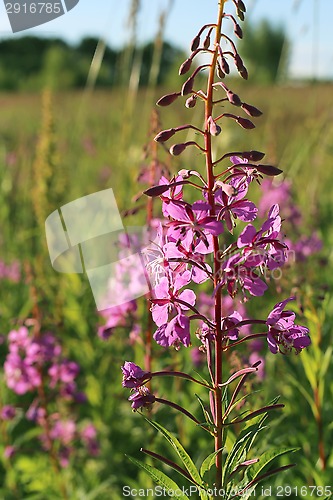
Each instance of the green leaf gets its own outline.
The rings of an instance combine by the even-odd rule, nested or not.
[[[251,481],[256,478],[263,469],[274,459],[279,456],[283,455],[287,453],[291,453],[299,450],[301,448],[293,448],[283,447],[269,450],[260,456],[259,462],[250,467],[247,473],[247,478]]]
[[[208,424],[212,425],[213,423],[211,419],[211,417],[205,406],[204,402],[202,400],[199,396],[200,395],[195,394],[196,398],[197,398],[200,405],[202,409],[205,419]]]
[[[144,470],[152,479],[155,483],[163,487],[169,491],[174,492],[174,497],[183,500],[189,500],[187,496],[183,493],[179,486],[165,474],[156,468],[138,460],[133,457],[126,455],[133,463]]]
[[[300,356],[303,367],[307,378],[310,384],[313,391],[316,389],[317,381],[316,372],[317,374],[317,367],[315,362],[312,358],[310,354],[305,350],[303,350],[302,355],[303,356]]]
[[[223,448],[219,448],[221,449],[215,451],[206,457],[202,463],[200,470],[200,474],[202,478],[206,472],[210,470],[213,465],[214,465],[216,456],[219,452],[223,450]]]
[[[166,429],[158,423],[148,419],[146,419],[150,424],[158,430],[173,447],[179,456],[192,478],[194,483],[204,488],[205,486],[197,468],[188,454],[177,439]]]

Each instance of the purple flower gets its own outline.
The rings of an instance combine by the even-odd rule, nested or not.
[[[140,386],[149,379],[150,373],[142,370],[139,366],[132,362],[127,362],[127,360],[121,368],[123,375],[123,379],[122,383],[123,387],[132,388],[136,388]]]
[[[82,430],[80,434],[83,442],[87,448],[90,455],[93,456],[97,456],[99,453],[100,449],[99,444],[97,438],[96,439],[97,435],[96,429],[93,424],[89,423]]]
[[[169,203],[167,207],[167,215],[172,219],[168,224],[169,228],[168,233],[170,235],[176,240],[181,242],[185,235],[189,233],[189,237],[194,241],[201,240],[208,247],[207,235],[210,234],[214,236],[217,236],[223,232],[223,224],[221,221],[217,221],[215,216],[210,216],[210,205],[204,201],[198,201],[191,205],[183,201],[178,201],[174,200]]]
[[[181,343],[186,347],[190,346],[190,321],[188,317],[180,313],[169,322],[161,325],[158,329],[153,336],[156,342],[164,347],[169,347],[173,346],[178,350]]]
[[[230,297],[234,298],[239,289],[248,291],[252,296],[262,296],[267,289],[267,285],[263,282],[253,269],[244,265],[242,257],[238,254],[236,254],[226,261],[222,266],[223,273],[221,282],[220,283],[221,286],[226,285]]]
[[[232,188],[236,192],[231,194],[222,188],[217,190],[215,194],[215,201],[220,210],[218,214],[218,220],[225,220],[228,229],[231,233],[235,225],[232,218],[239,219],[245,222],[253,221],[256,218],[258,210],[255,204],[247,199],[243,199],[247,192],[249,185],[236,178],[231,180],[228,186]]]
[[[155,288],[154,291],[154,298],[151,299],[153,304],[151,309],[154,322],[158,326],[168,323],[169,314],[175,310],[179,313],[183,310],[188,310],[186,303],[192,306],[195,304],[196,297],[194,292],[189,289],[184,290],[180,292],[181,288],[190,282],[191,276],[190,270],[181,274],[177,274],[172,284],[167,277],[163,277]],[[185,303],[179,303],[178,301],[181,301]]]
[[[12,457],[16,452],[17,451],[16,447],[12,446],[6,446],[4,450],[4,457],[8,459]]]
[[[1,410],[0,414],[0,418],[3,420],[11,420],[15,417],[16,413],[16,408],[10,405],[4,405]]]
[[[50,432],[50,436],[52,440],[58,440],[65,446],[70,444],[74,440],[76,433],[76,424],[73,420],[69,419],[67,420],[57,420],[52,428]]]
[[[289,301],[294,300],[293,296],[281,302],[277,303],[269,315],[266,323],[269,328],[267,338],[270,351],[274,354],[278,352],[284,354],[291,351],[293,347],[297,353],[310,345],[311,341],[308,335],[310,331],[306,327],[294,324],[295,317],[295,313],[290,310],[284,311],[284,308]]]
[[[235,310],[232,314],[227,317],[222,318],[222,330],[229,330],[225,333],[230,339],[231,340],[238,340],[239,330],[236,326],[236,325],[243,320],[242,316],[236,311]]]
[[[139,408],[148,407],[155,401],[155,395],[151,394],[148,388],[144,386],[140,386],[127,400],[132,401],[131,407],[132,407],[134,411],[138,410]]]
[[[238,248],[242,249],[242,253],[245,258],[245,266],[255,267],[264,264],[271,270],[275,269],[283,265],[286,259],[286,245],[277,239],[279,235],[281,227],[281,218],[279,215],[279,205],[273,205],[269,211],[268,218],[258,232],[253,225],[249,224],[243,230],[238,238],[237,243]]]

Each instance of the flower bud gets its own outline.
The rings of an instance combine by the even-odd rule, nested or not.
[[[227,97],[230,103],[236,106],[240,106],[242,104],[241,100],[238,95],[234,93],[230,90],[226,91]]]
[[[243,1],[242,0],[238,0],[237,2],[238,6],[236,7],[244,13],[246,12],[246,7]]]
[[[229,64],[228,64],[227,60],[223,57],[222,56],[221,65],[222,69],[225,74],[229,74],[230,72]]]
[[[176,131],[174,128],[170,128],[162,131],[155,136],[154,141],[162,143],[166,141],[174,135]]]
[[[241,107],[249,116],[254,117],[258,117],[262,115],[263,113],[257,108],[253,106],[246,103],[242,103]]]
[[[190,68],[192,63],[192,59],[191,58],[187,58],[182,64],[179,69],[179,75],[183,75],[187,73],[188,72]]]
[[[244,21],[245,18],[244,13],[244,12],[238,8],[237,10],[237,14],[238,18],[242,21]]]
[[[182,169],[178,172],[178,176],[180,176],[184,179],[188,179],[191,175],[191,171],[186,169]]]
[[[253,122],[245,118],[239,117],[237,117],[236,121],[242,128],[247,129],[251,129],[255,128],[255,126]]]
[[[191,45],[191,51],[195,51],[199,46],[200,42],[200,36],[198,35],[192,40]]]
[[[257,162],[264,158],[265,155],[266,154],[258,151],[252,150],[253,151],[244,152],[240,155],[245,159],[246,159],[250,161]]]
[[[240,39],[244,38],[243,37],[243,33],[242,29],[238,23],[236,23],[234,28],[234,32],[236,36]]]
[[[236,53],[234,57],[236,67],[239,73],[240,72],[243,70],[244,66],[242,58],[240,57],[238,53]]]
[[[256,165],[256,169],[260,172],[264,174],[269,176],[273,176],[281,174],[283,171],[280,169],[276,167],[271,165],[267,165],[259,164],[260,165]]]
[[[150,197],[154,197],[159,196],[166,192],[166,191],[170,189],[170,185],[156,185],[144,191],[144,194]]]
[[[194,94],[193,94],[186,100],[185,105],[188,108],[192,108],[196,105],[197,101],[197,96]]]
[[[194,81],[195,75],[190,76],[183,85],[181,92],[181,94],[182,96],[190,94],[193,90]]]
[[[186,148],[186,144],[184,143],[180,143],[172,146],[171,147],[169,151],[173,156],[177,156],[181,154]]]
[[[221,127],[215,122],[211,116],[208,118],[208,122],[209,130],[210,134],[214,136],[218,136],[221,132]]]
[[[174,92],[176,93],[171,93],[163,96],[158,100],[156,104],[160,106],[167,106],[171,104],[180,96],[180,92]]]
[[[218,77],[221,79],[224,79],[225,78],[225,74],[222,70],[221,66],[218,61],[217,63],[216,72]]]
[[[203,48],[206,50],[208,50],[210,45],[210,35],[208,34],[205,39],[203,43]]]
[[[239,72],[240,76],[244,79],[247,80],[248,78],[248,72],[245,66],[243,66],[243,67]]]

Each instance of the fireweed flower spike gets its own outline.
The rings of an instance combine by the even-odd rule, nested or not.
[[[221,144],[225,128],[236,124],[246,130],[255,128],[254,120],[262,114],[258,108],[246,102],[223,82],[230,71],[230,65],[234,65],[242,78],[247,80],[248,72],[233,40],[223,32],[222,25],[224,19],[233,25],[235,37],[242,38],[242,31],[237,19],[244,21],[246,9],[243,0],[218,0],[217,23],[202,26],[191,43],[191,53],[180,67],[180,75],[193,71],[181,88],[162,97],[157,104],[165,107],[183,101],[188,113],[199,101],[203,106],[202,129],[189,124],[172,127],[155,134],[155,141],[162,144],[187,129],[195,129],[197,142],[178,142],[169,148],[171,155],[178,156],[190,146],[194,146],[201,151],[171,179],[164,176],[144,193],[150,197],[160,197],[164,219],[159,225],[158,237],[152,245],[146,249],[147,271],[152,276],[151,313],[157,328],[153,336],[156,342],[165,348],[182,349],[201,342],[200,351],[206,358],[209,382],[203,382],[209,393],[202,406],[205,422],[200,421],[177,403],[162,399],[150,393],[144,385],[154,374],[146,372],[133,363],[127,361],[123,367],[123,386],[134,390],[129,399],[134,410],[148,407],[154,402],[163,403],[183,413],[211,434],[214,440],[215,456],[215,480],[210,487],[230,492],[234,488],[245,491],[268,475],[259,476],[252,466],[257,460],[247,460],[243,453],[248,445],[243,435],[233,437],[235,444],[231,451],[226,449],[228,429],[236,423],[242,424],[256,417],[283,408],[282,404],[269,403],[261,408],[252,408],[235,416],[244,391],[248,391],[247,378],[257,371],[262,359],[253,355],[253,344],[266,337],[271,353],[299,352],[310,344],[308,328],[295,324],[295,313],[284,309],[290,298],[278,303],[267,317],[260,319],[248,319],[242,303],[241,309],[236,302],[237,293],[244,301],[263,296],[268,287],[264,276],[285,264],[287,247],[281,238],[281,220],[278,204],[273,202],[268,208],[267,220],[258,229],[255,221],[258,210],[255,204],[247,198],[250,184],[256,181],[259,185],[265,176],[274,177],[282,172],[278,167],[261,163],[265,154],[256,150],[227,152],[215,159],[215,144]],[[244,360],[245,366],[231,370],[230,356],[224,355],[241,346],[249,346],[249,354],[241,359],[251,360],[251,366]],[[205,489],[206,485],[199,472],[185,459],[184,466],[193,473],[192,482]],[[205,282],[206,289],[210,286],[208,305],[191,288]],[[189,374],[167,370],[164,375],[185,378],[194,383],[201,383]],[[153,457],[179,470],[179,466],[164,457],[152,452]],[[200,82],[198,76],[202,69],[207,75],[205,88],[198,88]],[[203,53],[209,62],[203,66],[193,67]],[[172,441],[171,434],[153,421],[154,426]],[[256,439],[258,429],[252,432],[248,426],[250,443]],[[230,242],[236,224],[240,226],[236,237]],[[188,196],[189,189],[195,189],[196,197]],[[275,473],[292,466],[288,465],[270,472]],[[225,12],[225,7],[230,7],[231,12]],[[153,388],[157,395],[157,384]]]

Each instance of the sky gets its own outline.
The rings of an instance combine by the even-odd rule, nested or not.
[[[332,30],[333,8],[333,0],[245,0],[248,12],[248,20],[255,23],[265,18],[276,24],[284,26],[292,44],[292,51],[289,68],[290,75],[294,77],[321,77],[333,79],[333,35]],[[79,0],[77,6],[63,16],[41,26],[13,35],[4,5],[0,0],[0,39],[28,35],[61,37],[71,43],[77,43],[83,36],[93,36],[104,39],[111,47],[119,47],[127,41],[129,36],[128,19],[131,0]],[[217,0],[142,0],[138,20],[138,41],[149,41],[157,34],[159,16],[164,10],[169,10],[166,22],[165,39],[188,51],[189,43],[201,26],[205,23],[213,22],[216,18]],[[40,0],[24,0],[29,3]]]

